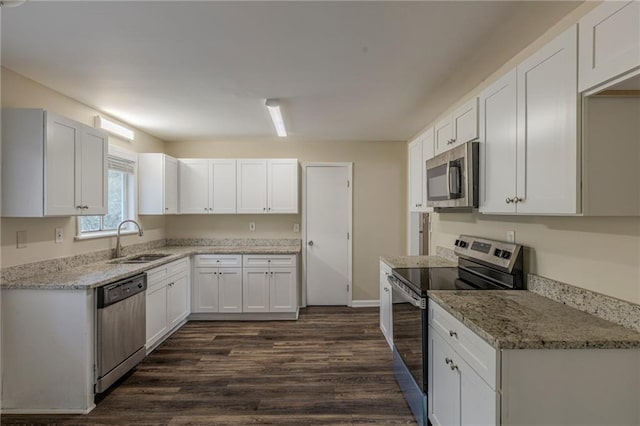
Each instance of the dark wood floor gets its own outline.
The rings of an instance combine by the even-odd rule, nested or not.
[[[25,416],[10,415],[0,417],[1,424],[91,424],[184,425],[188,424],[227,425],[310,425],[416,424],[392,374],[391,353],[379,329],[379,316],[377,308],[349,308],[314,307],[301,310],[299,321],[245,322],[189,322],[150,355],[87,415]]]

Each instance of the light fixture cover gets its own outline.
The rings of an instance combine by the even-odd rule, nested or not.
[[[21,5],[27,1],[25,0],[0,0],[0,7],[16,7]]]
[[[134,141],[134,131],[115,122],[101,116],[97,115],[95,118],[95,127],[105,130],[110,133],[114,135],[122,138],[129,141]]]
[[[280,108],[280,100],[274,98],[266,99],[265,104],[269,112],[275,128],[277,133],[279,137],[286,137],[287,134]]]

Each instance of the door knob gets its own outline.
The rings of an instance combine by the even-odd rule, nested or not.
[[[314,244],[312,240],[311,239],[308,243],[309,246],[313,246]]]

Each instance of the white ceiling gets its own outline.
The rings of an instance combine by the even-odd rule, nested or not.
[[[234,2],[143,1],[139,2],[31,1],[21,6],[2,10],[2,65],[167,141],[259,137],[272,137],[275,133],[264,105],[264,98],[281,98],[287,129],[293,137],[326,140],[406,140],[449,105],[429,105],[429,99],[459,68],[477,67],[469,59],[481,53],[504,52],[504,62],[578,4],[569,2],[476,1],[422,2]],[[522,25],[522,37],[497,37],[502,29]],[[475,85],[497,67],[479,62]]]

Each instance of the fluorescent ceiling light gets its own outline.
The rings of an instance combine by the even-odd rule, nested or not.
[[[113,135],[118,136],[126,140],[130,141],[134,141],[134,131],[99,115],[95,117],[95,127],[105,130]]]
[[[279,99],[275,99],[266,99],[265,104],[269,112],[277,133],[279,137],[286,137],[287,133],[285,127],[283,118],[280,109],[280,104]]]

